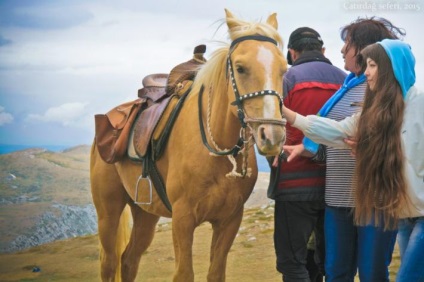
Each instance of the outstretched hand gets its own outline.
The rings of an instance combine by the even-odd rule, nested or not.
[[[293,111],[284,106],[284,104],[283,103],[282,109],[282,113],[284,118],[286,118],[286,119],[289,124],[293,124],[296,118],[296,112]]]
[[[295,145],[284,145],[283,148],[284,151],[287,156],[287,162],[289,162],[300,156],[305,156],[312,157],[312,154],[305,150],[305,148],[303,144],[299,144]]]
[[[279,155],[277,155],[276,157],[275,155],[272,165],[272,167],[278,167],[279,157]]]
[[[357,140],[352,137],[349,137],[344,139],[345,144],[347,144],[351,149],[351,154],[354,158],[356,156],[356,152]]]
[[[303,144],[298,144],[296,145],[284,145],[283,148],[282,154],[286,155],[285,156],[285,161],[289,162],[300,156],[312,158],[310,157],[313,157],[313,154],[306,150]],[[279,155],[276,155],[272,164],[273,167],[278,167],[279,158]]]

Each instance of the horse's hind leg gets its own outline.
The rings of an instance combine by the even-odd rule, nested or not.
[[[212,222],[213,232],[213,236],[211,246],[210,261],[210,265],[207,278],[207,281],[212,282],[225,281],[225,276],[227,260],[227,257],[231,247],[239,229],[241,222],[243,213],[243,209],[236,213],[236,214],[219,222]]]
[[[122,281],[134,281],[136,277],[138,270],[139,263],[142,255],[152,242],[155,232],[155,227],[160,217],[147,212],[143,210],[138,206],[134,204],[131,204],[131,208],[133,220],[133,227],[130,240],[124,253],[122,257]]]
[[[102,281],[113,281],[120,259],[116,249],[117,239],[120,217],[127,201],[121,197],[117,197],[119,193],[112,193],[117,196],[111,198],[107,197],[106,199],[98,201],[93,201],[99,203],[96,207],[98,218],[98,233],[102,249],[101,264],[101,275]],[[123,188],[119,188],[123,190]]]
[[[119,262],[119,258],[117,254],[116,247],[118,232],[120,218],[124,208],[128,201],[129,197],[126,192],[121,183],[119,176],[116,171],[114,165],[110,165],[103,162],[94,146],[91,155],[90,174],[91,188],[93,200],[97,212],[98,222],[98,232],[101,245],[101,277],[102,281],[114,281]]]

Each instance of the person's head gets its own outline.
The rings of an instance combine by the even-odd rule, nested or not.
[[[358,65],[361,65],[361,70],[365,75],[367,79],[367,87],[369,88],[368,92],[381,92],[381,89],[388,87],[396,88],[396,92],[390,91],[393,93],[399,93],[401,96],[401,90],[395,78],[391,62],[388,56],[383,47],[380,44],[376,43],[365,47],[357,57]]]
[[[324,43],[319,33],[313,29],[308,27],[300,27],[292,32],[289,38],[287,58],[288,64],[292,65],[293,63],[303,51],[319,51],[324,53],[325,49],[323,47]]]
[[[386,228],[393,228],[402,208],[408,205],[409,200],[407,194],[407,182],[403,173],[404,169],[404,156],[402,147],[401,134],[405,106],[404,99],[406,93],[415,82],[415,60],[409,45],[399,40],[386,39],[382,41],[368,46],[363,49],[358,57],[358,64],[361,64],[368,81],[362,112],[358,124],[356,156],[356,189],[357,203],[355,211],[355,218],[359,224],[369,223],[373,216],[377,216],[376,222],[384,218]]]
[[[368,85],[371,91],[381,91],[393,83],[393,87],[398,87],[401,95],[405,97],[410,87],[415,84],[415,58],[409,45],[403,41],[390,39],[384,39],[384,40],[368,46],[361,51],[357,58],[358,65],[361,65],[362,71],[367,77]]]
[[[345,69],[356,74],[361,74],[361,66],[357,64],[356,56],[359,54],[362,49],[369,45],[385,39],[398,39],[405,35],[405,31],[402,29],[395,26],[389,21],[383,18],[371,17],[373,18],[359,18],[353,22],[343,27],[340,34],[341,38],[345,43],[341,50],[345,63]]]

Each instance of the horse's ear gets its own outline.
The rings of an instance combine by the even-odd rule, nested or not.
[[[225,8],[226,9],[224,9],[226,14],[226,18],[234,18],[234,16],[229,10]]]
[[[227,9],[225,9],[226,17],[226,22],[229,30],[230,30],[236,26],[237,26],[236,21],[232,20],[235,19],[234,15]]]
[[[272,26],[276,29],[278,29],[278,26],[277,15],[278,14],[274,13],[270,15],[267,20],[267,24],[268,24]]]

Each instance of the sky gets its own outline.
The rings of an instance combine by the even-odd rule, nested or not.
[[[142,87],[143,76],[153,73],[167,73],[176,65],[191,58],[194,46],[201,44],[207,44],[206,59],[218,46],[217,41],[228,41],[226,27],[222,22],[225,17],[224,8],[229,9],[234,15],[247,21],[266,20],[271,13],[277,13],[280,33],[284,41],[284,54],[290,33],[298,27],[308,26],[317,30],[323,39],[327,57],[337,66],[343,69],[344,64],[340,51],[343,44],[340,38],[340,28],[360,17],[383,16],[406,30],[405,41],[411,45],[416,58],[417,87],[424,89],[424,39],[420,30],[424,23],[424,0],[372,1],[348,0],[309,1],[305,0],[288,1],[284,0],[224,0],[205,1],[183,0],[119,0],[0,0],[0,144],[19,144],[39,146],[48,145],[59,145],[72,146],[91,143],[94,137],[94,114],[104,113],[120,104],[137,98],[137,90]]]

